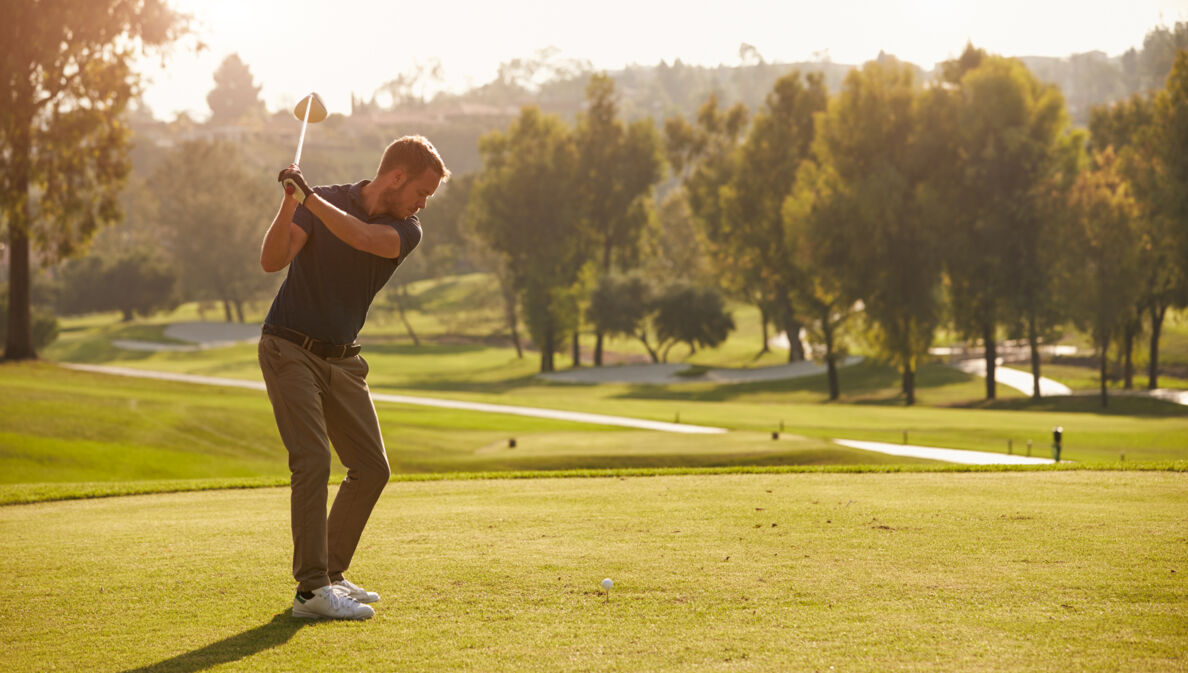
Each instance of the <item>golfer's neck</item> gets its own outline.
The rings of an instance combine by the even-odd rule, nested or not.
[[[374,217],[380,213],[378,212],[380,195],[379,191],[374,181],[368,183],[361,188],[361,193],[363,204],[369,216]]]

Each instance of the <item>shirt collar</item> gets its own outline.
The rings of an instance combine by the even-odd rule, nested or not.
[[[365,179],[351,185],[348,192],[352,207],[358,212],[366,214],[366,210],[364,206],[362,193],[361,189],[372,181]]]

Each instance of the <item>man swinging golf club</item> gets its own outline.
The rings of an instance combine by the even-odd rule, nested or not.
[[[379,600],[379,594],[358,587],[344,578],[367,520],[391,474],[374,406],[365,379],[369,369],[355,342],[373,298],[420,241],[422,230],[416,214],[450,174],[435,148],[424,137],[410,136],[393,141],[385,150],[374,178],[353,184],[310,188],[296,162],[279,173],[286,194],[262,242],[260,264],[267,273],[289,269],[267,316],[259,344],[259,361],[280,434],[289,454],[294,576],[298,584],[292,614],[304,618],[367,619],[375,613],[368,604]],[[331,443],[347,471],[327,518]],[[313,121],[307,107],[317,104],[310,96],[303,121]]]

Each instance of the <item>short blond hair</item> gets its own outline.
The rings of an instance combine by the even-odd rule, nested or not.
[[[377,177],[397,168],[403,169],[414,180],[427,170],[431,169],[441,176],[443,182],[448,181],[451,174],[437,150],[427,138],[419,135],[402,137],[392,142],[385,150],[377,171]]]

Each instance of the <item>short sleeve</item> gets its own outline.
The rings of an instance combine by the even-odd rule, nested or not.
[[[293,222],[303,230],[307,235],[311,233],[314,225],[315,216],[303,205],[298,205],[294,213]]]
[[[403,261],[420,243],[423,235],[422,228],[417,217],[413,216],[406,219],[394,221],[389,223],[398,233],[401,239],[401,253],[399,261]]]

